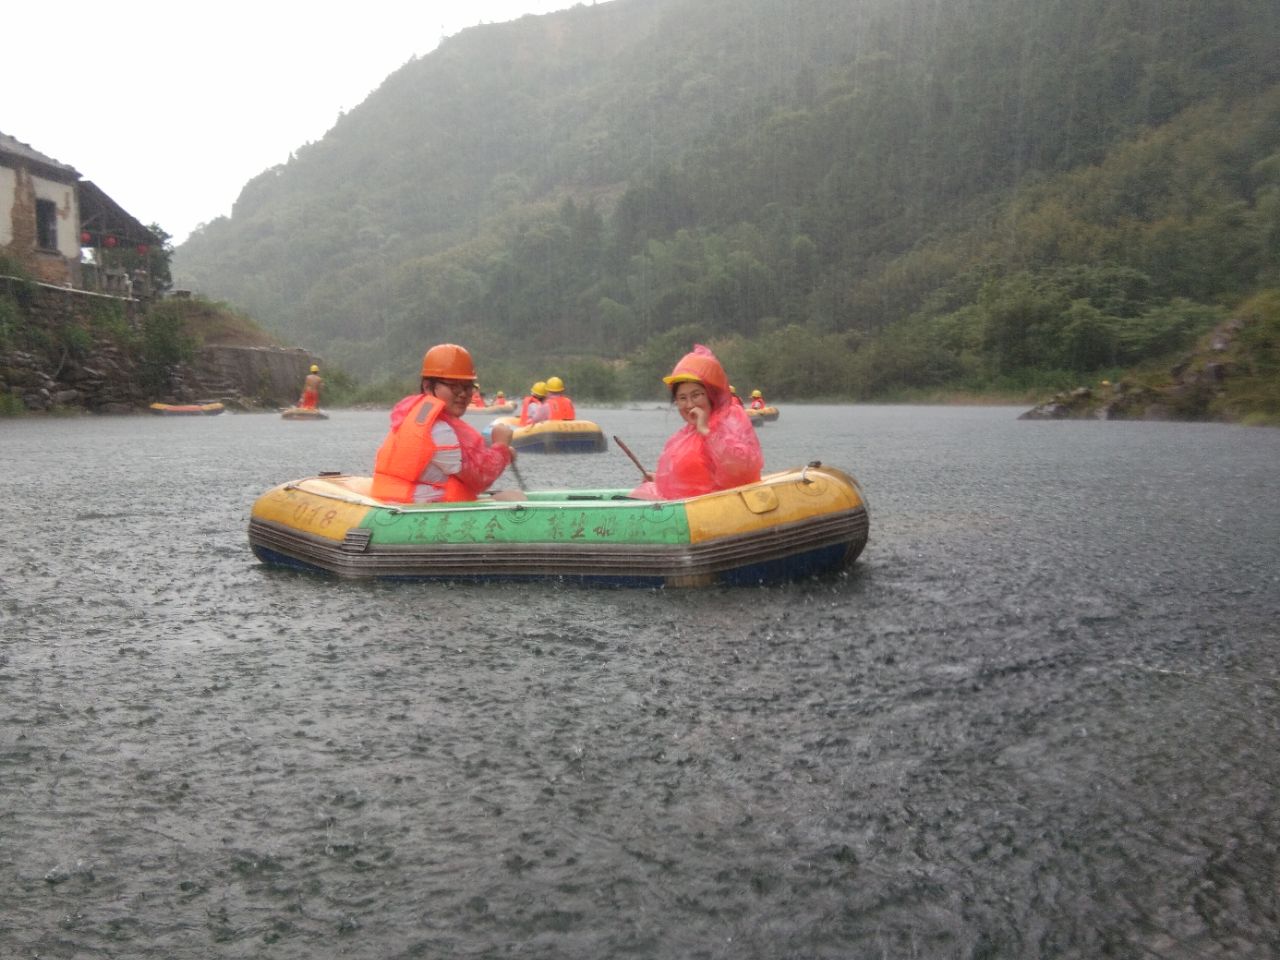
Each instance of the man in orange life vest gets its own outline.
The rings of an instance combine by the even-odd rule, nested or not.
[[[547,419],[548,409],[546,405],[547,385],[545,381],[538,381],[532,385],[530,394],[523,398],[520,410],[519,419],[519,426],[527,426]]]
[[[758,389],[754,389],[751,394],[752,399],[749,407],[754,410],[760,410],[765,408],[766,404],[761,391]]]
[[[319,375],[319,365],[312,364],[309,369],[309,373],[305,379],[303,391],[298,406],[303,409],[318,409],[319,390],[322,384],[322,379]]]
[[[572,401],[564,392],[566,387],[559,376],[551,376],[546,382],[546,388],[548,392],[546,403],[548,410],[547,420],[576,420],[576,411]]]
[[[424,356],[421,371],[421,393],[403,398],[391,411],[391,428],[376,456],[371,496],[384,501],[397,502],[474,501],[487,489],[516,458],[510,445],[512,429],[501,423],[491,428],[492,445],[487,447],[481,434],[462,420],[477,379],[470,353],[457,344],[440,344],[429,349]],[[524,497],[518,490],[493,494],[497,499],[514,499]]]
[[[742,400],[737,393],[736,389],[733,385],[729,385],[730,401],[735,405],[742,408],[744,405]]]

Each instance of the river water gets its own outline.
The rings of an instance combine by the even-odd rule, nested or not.
[[[286,422],[273,415],[0,420],[4,557],[0,596],[0,956],[8,958],[1062,958],[1268,958],[1280,955],[1280,489],[1280,431],[1216,425],[1018,421],[1012,408],[783,406],[781,419],[760,429],[768,470],[820,459],[857,475],[871,504],[870,544],[846,575],[782,587],[668,591],[338,581],[262,567],[249,552],[245,531],[253,498],[276,483],[328,469],[367,473],[386,414],[336,411],[327,423]],[[605,454],[521,457],[520,474],[529,487],[631,485],[639,473],[615,447]],[[652,464],[676,417],[656,406],[582,411]]]

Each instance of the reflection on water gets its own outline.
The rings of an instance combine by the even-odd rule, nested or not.
[[[348,583],[266,569],[252,560],[244,533],[252,500],[275,482],[328,469],[367,472],[386,415],[337,411],[327,423],[291,423],[266,415],[0,422],[6,555],[0,602],[0,956],[83,957],[904,957],[1271,957],[1277,952],[1277,757],[1280,510],[1273,492],[1280,432],[1197,425],[1019,422],[1013,409],[782,407],[782,419],[760,429],[769,468],[820,459],[856,473],[872,505],[871,543],[847,576],[783,588],[601,592],[561,587]],[[618,449],[604,454],[520,459],[529,486],[626,486],[639,473]],[[583,411],[651,464],[677,420],[656,407]]]

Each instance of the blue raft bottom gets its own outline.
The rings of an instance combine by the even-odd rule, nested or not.
[[[743,566],[714,574],[712,583],[736,586],[749,586],[793,581],[835,574],[852,562],[847,544],[833,544],[795,555]],[[662,575],[534,574],[423,574],[378,577],[370,579],[418,582],[544,582],[549,581],[596,587],[621,588],[662,588],[667,586],[667,577]],[[294,570],[338,576],[333,572],[256,544],[252,551],[263,563]]]

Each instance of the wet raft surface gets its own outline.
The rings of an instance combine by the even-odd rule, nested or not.
[[[56,957],[603,957],[1095,956],[1270,957],[1276,952],[1277,758],[1280,507],[1267,492],[1280,451],[1276,432],[1171,425],[1016,422],[1016,411],[794,407],[762,436],[768,467],[819,458],[854,470],[872,503],[871,542],[849,576],[779,588],[665,591],[344,582],[269,570],[255,563],[244,542],[248,508],[263,488],[319,469],[362,469],[372,458],[386,417],[336,412],[323,435],[293,431],[275,415],[4,423],[7,561],[0,594],[0,955]],[[591,411],[650,462],[675,423],[661,411]],[[635,471],[621,455],[576,460],[576,485],[625,485]],[[531,486],[562,485],[570,457],[520,461]]]

